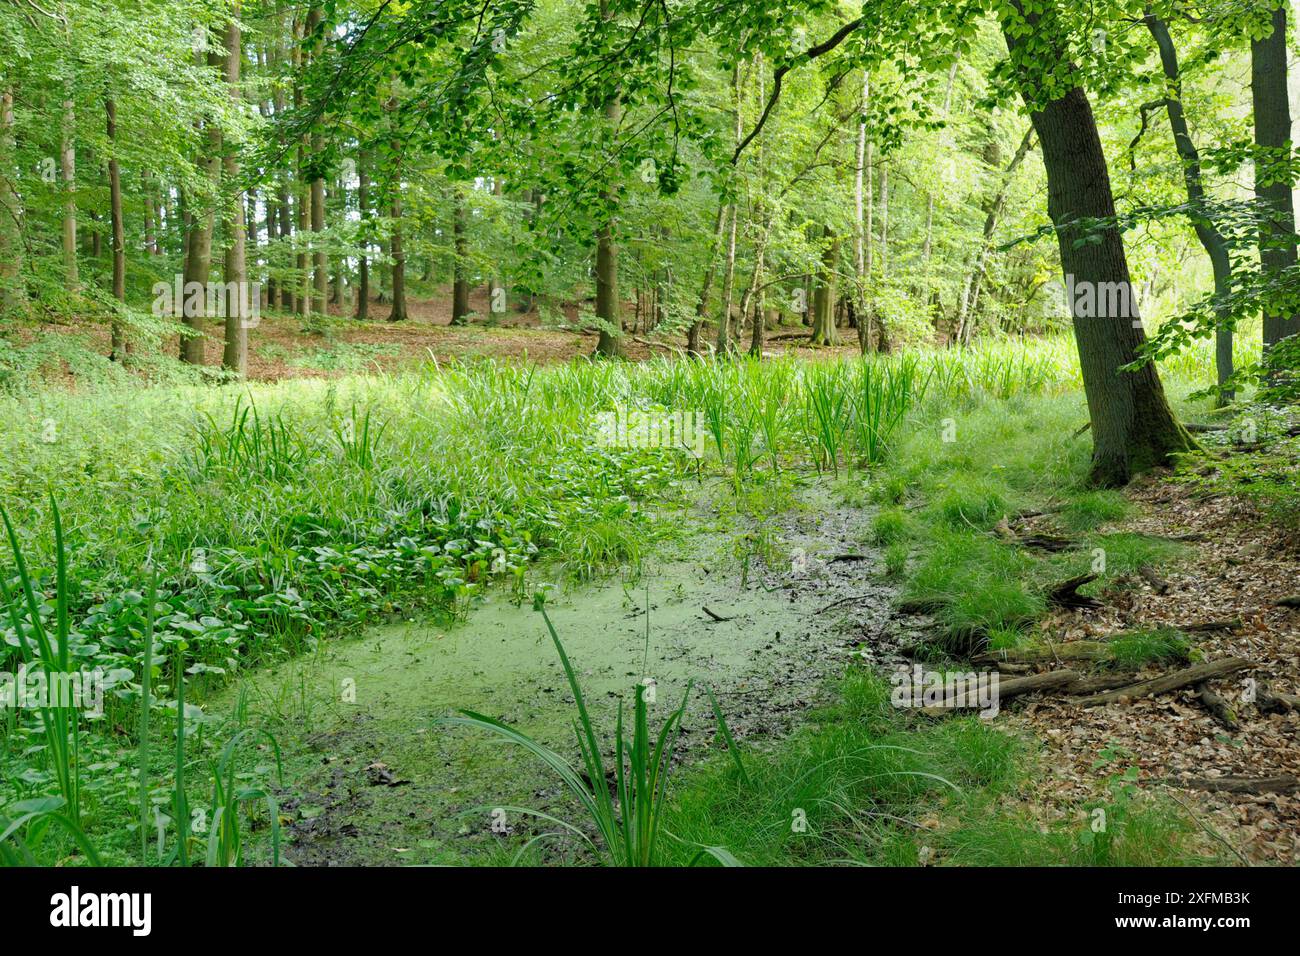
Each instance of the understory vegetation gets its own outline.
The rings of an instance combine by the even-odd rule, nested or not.
[[[52,392],[5,398],[1,481],[13,548],[6,563],[5,670],[32,662],[27,637],[58,635],[49,671],[101,667],[108,675],[102,716],[6,710],[2,741],[6,846],[48,863],[103,858],[121,863],[240,859],[247,826],[257,828],[257,859],[279,859],[278,751],[257,726],[203,711],[205,697],[249,669],[315,649],[366,624],[424,612],[464,617],[488,587],[531,600],[538,561],[560,564],[571,584],[614,573],[633,575],[656,542],[681,534],[675,515],[698,497],[704,478],[721,478],[736,509],[760,519],[790,505],[790,488],[817,481],[878,506],[868,534],[902,584],[902,599],[930,607],[947,634],[1001,648],[1021,644],[1044,609],[1044,585],[1076,571],[1096,544],[1108,555],[1102,583],[1178,546],[1105,531],[1128,510],[1119,493],[1084,489],[1088,452],[1076,434],[1082,415],[1076,368],[1063,341],[808,364],[793,361],[585,363],[540,370],[484,363],[396,377],[374,376],[250,387]],[[1013,793],[1033,754],[1021,742],[974,719],[919,726],[885,710],[881,679],[858,671],[845,678],[843,701],[786,742],[756,751],[733,743],[732,759],[674,773],[655,862],[684,862],[688,845],[719,846],[742,862],[925,862],[936,851],[952,862],[1153,862],[1178,857],[1178,828],[1134,807],[1131,834],[1104,849],[1079,843],[1075,822],[1044,832],[1004,814],[997,797]],[[597,411],[617,406],[697,412],[705,456],[606,447],[598,440]],[[1049,507],[1090,545],[1081,553],[1029,559],[987,534],[1007,513]],[[789,828],[795,807],[804,815],[806,839]],[[1137,642],[1134,655],[1163,653]]]

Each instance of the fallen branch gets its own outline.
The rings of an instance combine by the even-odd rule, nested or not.
[[[1090,707],[1155,695],[1199,684],[1211,679],[1255,667],[1251,662],[1238,658],[1224,658],[1216,661],[1201,663],[1148,680],[1135,683],[1110,692],[1095,695],[1080,701],[1080,706]]]
[[[844,604],[867,599],[874,595],[868,594],[851,595],[835,601],[817,610],[814,614],[819,614]]]
[[[1093,694],[1124,686],[1131,683],[1131,676],[1127,674],[1116,674],[1096,677],[1080,677],[1062,689],[1063,693],[1076,696],[1080,695]]]
[[[1062,669],[1045,672],[1027,677],[1005,680],[999,680],[997,686],[997,699],[999,703],[1008,699],[1028,693],[1060,688],[1068,685],[1081,676],[1075,670]],[[938,716],[955,709],[973,709],[979,707],[978,700],[972,700],[977,696],[972,688],[969,694],[958,688],[958,697],[946,699],[943,705],[920,708],[921,712],[929,716]]]
[[[1291,608],[1300,608],[1300,594],[1282,598],[1275,602],[1276,606]]]
[[[649,347],[657,347],[679,356],[684,354],[684,350],[676,346],[635,336],[631,336],[633,341]]]
[[[1098,579],[1097,573],[1090,573],[1072,578],[1053,587],[1049,593],[1048,600],[1050,605],[1066,608],[1100,608],[1102,603],[1091,597],[1077,594],[1079,588]]]
[[[1159,596],[1167,593],[1170,587],[1170,583],[1160,577],[1158,573],[1149,565],[1141,565],[1138,570],[1139,573]]]
[[[1197,699],[1228,731],[1235,732],[1240,729],[1235,713],[1224,698],[1211,691],[1205,683],[1196,685]]]
[[[1113,651],[1106,643],[1094,641],[1076,641],[1067,643],[1049,645],[1045,647],[1011,648],[1003,650],[987,651],[972,658],[973,663],[984,664],[1003,662],[1026,663],[1048,663],[1056,661],[1075,660],[1099,661],[1112,659]]]
[[[713,621],[721,623],[734,619],[734,616],[723,616],[716,613],[706,606],[705,605],[702,609]]]
[[[1274,693],[1267,684],[1261,683],[1256,688],[1255,702],[1257,709],[1265,713],[1274,711],[1282,713],[1300,710],[1300,696],[1282,693]]]

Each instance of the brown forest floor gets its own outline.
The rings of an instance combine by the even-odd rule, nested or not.
[[[1102,609],[1057,611],[1042,626],[1058,642],[1099,638],[1121,631],[1164,626],[1179,627],[1240,618],[1241,627],[1194,635],[1206,661],[1236,656],[1253,662],[1254,670],[1210,682],[1210,687],[1233,707],[1241,728],[1230,733],[1187,690],[1086,709],[1067,697],[1044,697],[1018,710],[1011,723],[1029,729],[1044,742],[1043,771],[1036,788],[1048,816],[1077,815],[1080,804],[1102,792],[1107,776],[1137,765],[1145,789],[1164,778],[1270,777],[1300,774],[1300,712],[1265,713],[1243,697],[1249,677],[1278,693],[1300,694],[1300,608],[1277,606],[1278,599],[1300,593],[1300,535],[1272,525],[1251,501],[1235,495],[1206,491],[1155,473],[1132,485],[1128,496],[1139,506],[1140,516],[1114,529],[1163,537],[1195,535],[1186,560],[1175,570],[1159,571],[1169,588],[1163,595],[1141,577],[1102,595]],[[1206,829],[1252,863],[1300,863],[1300,793],[1226,794],[1179,788],[1171,791]],[[1097,753],[1116,744],[1129,753],[1110,766],[1097,766]]]
[[[300,317],[280,314],[266,315],[249,335],[249,378],[260,381],[309,376],[344,374],[356,368],[331,368],[327,351],[338,344],[382,349],[366,362],[366,368],[396,371],[434,359],[440,362],[489,359],[557,364],[595,353],[597,333],[543,326],[538,309],[509,312],[503,319],[489,323],[479,319],[464,327],[451,327],[451,298],[445,290],[434,298],[409,298],[407,321],[389,323],[390,304],[371,302],[368,322],[353,321],[354,307],[329,307],[333,320],[324,332],[304,330]],[[795,352],[810,358],[858,354],[853,329],[840,329],[842,344],[835,348],[813,347],[799,338],[800,326],[787,326],[770,330],[769,337],[782,336],[767,346],[768,353]],[[685,346],[685,333],[666,336],[629,331],[623,342],[625,357],[640,362],[656,354],[669,355]],[[207,363],[218,366],[221,359],[221,329],[214,324],[205,348]],[[471,309],[481,317],[489,314],[487,290],[478,288],[471,295]],[[568,322],[576,322],[578,306],[569,302],[562,310]],[[625,322],[631,323],[634,315],[633,303],[624,303]],[[175,352],[176,344],[168,341],[164,348]],[[325,365],[312,365],[313,355]]]

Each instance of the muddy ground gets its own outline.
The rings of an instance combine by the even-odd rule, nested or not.
[[[541,617],[528,602],[496,590],[454,625],[418,620],[376,629],[355,640],[325,643],[316,655],[255,674],[208,709],[244,705],[250,720],[269,723],[286,752],[287,781],[280,796],[289,831],[287,858],[299,865],[371,865],[463,862],[516,834],[544,828],[509,807],[529,808],[577,821],[574,807],[535,757],[477,729],[437,725],[438,718],[463,707],[508,722],[578,763],[572,732],[573,699]],[[810,490],[817,507],[792,510],[767,530],[753,553],[737,554],[734,541],[760,538],[735,527],[736,518],[697,508],[687,523],[699,528],[663,545],[635,581],[618,579],[554,590],[546,603],[601,733],[611,736],[620,700],[631,701],[635,683],[649,677],[656,683],[652,723],[667,718],[692,680],[678,760],[693,761],[721,747],[703,684],[714,690],[733,734],[744,747],[759,747],[790,732],[806,709],[829,700],[836,680],[854,660],[885,666],[902,662],[898,650],[917,639],[890,611],[892,591],[879,553],[863,544],[871,513],[834,505],[819,489]],[[563,576],[562,568],[535,573],[532,587]],[[558,843],[545,852],[557,863],[566,851]]]

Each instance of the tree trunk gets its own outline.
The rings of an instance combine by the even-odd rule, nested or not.
[[[870,102],[870,72],[864,70],[855,156],[854,201],[855,208],[854,227],[854,247],[855,285],[852,303],[860,352],[864,355],[869,351],[871,324],[866,305],[869,255],[868,206],[871,200],[865,194],[869,188],[867,174],[867,112]]]
[[[715,276],[717,258],[721,251],[727,207],[725,200],[719,199],[718,211],[716,216],[712,242],[696,310],[696,319],[692,324],[688,332],[687,352],[692,355],[701,355],[700,340],[703,324],[707,317],[710,295]]]
[[[616,239],[616,214],[617,192],[612,183],[602,192],[605,205],[604,221],[598,230],[596,257],[596,316],[601,322],[596,352],[598,356],[615,357],[621,354],[619,339],[621,324],[618,284],[618,251]],[[610,137],[615,137],[622,115],[621,99],[616,89],[604,106],[604,116]],[[602,20],[612,20],[608,7],[608,0],[600,0],[600,12]]]
[[[1033,143],[1034,130],[1031,126],[1026,132],[1015,154],[1003,173],[998,191],[985,208],[986,213],[981,242],[975,266],[966,278],[959,301],[952,339],[949,344],[956,342],[964,345],[968,343],[971,325],[970,321],[993,247],[993,239],[998,221],[1005,203],[1006,194],[1017,170],[1027,155]]]
[[[733,305],[739,210],[739,204],[733,200],[730,207],[726,258],[722,296],[722,308],[718,327],[715,352],[718,356],[728,355],[735,350],[731,338],[731,313]],[[734,142],[738,145],[743,141],[743,117],[741,107],[743,81],[739,61],[733,69],[732,81],[734,109]]]
[[[207,291],[211,275],[213,234],[215,225],[215,206],[219,193],[221,174],[222,133],[214,118],[206,121],[206,149],[198,164],[209,184],[209,194],[200,210],[192,211],[184,276],[185,294],[183,303],[182,320],[185,326],[201,333],[205,326]],[[202,334],[181,336],[181,360],[189,364],[201,365],[205,363],[205,339]],[[215,72],[224,70],[224,61],[216,52],[210,52],[206,63]],[[201,291],[193,297],[190,290],[194,282]]]
[[[451,325],[462,326],[467,324],[470,311],[470,287],[467,274],[468,249],[466,236],[468,212],[465,198],[458,186],[454,189],[453,238],[454,263],[453,268],[453,303]]]
[[[62,226],[62,246],[65,277],[65,288],[70,292],[78,291],[79,285],[77,250],[77,219],[75,195],[76,189],[75,154],[75,124],[74,101],[69,98],[63,102],[63,118],[61,148],[61,170],[64,193],[64,208]]]
[[[835,309],[837,298],[837,273],[841,238],[833,235],[830,226],[824,226],[823,235],[827,242],[824,250],[814,298],[814,314],[812,340],[814,344],[829,346],[837,344],[835,321]]]
[[[1251,43],[1251,84],[1256,148],[1263,155],[1256,159],[1255,192],[1264,217],[1259,244],[1261,267],[1266,276],[1279,278],[1284,271],[1297,263],[1294,209],[1291,176],[1282,171],[1289,166],[1291,127],[1287,82],[1287,4],[1280,4],[1272,13],[1270,35]],[[1263,320],[1263,343],[1265,352],[1284,338],[1300,332],[1300,317],[1288,308],[1281,314],[1265,314]]]
[[[224,331],[223,368],[242,378],[247,373],[248,329],[251,317],[248,313],[252,297],[247,285],[245,205],[241,196],[233,192],[238,186],[241,168],[234,149],[227,151],[223,161],[226,186],[234,193],[227,197],[228,209],[225,225],[227,245],[224,262],[224,277],[226,288],[224,298]],[[241,6],[240,0],[234,1],[224,43],[226,48],[225,77],[228,93],[237,108],[241,103],[240,81],[242,36],[239,21]]]
[[[6,88],[0,95],[0,166],[3,170],[0,180],[0,312],[24,310],[26,303],[22,274],[23,260],[22,203],[9,172],[14,166],[16,147],[13,91]]]
[[[406,260],[403,248],[402,223],[403,212],[399,169],[393,187],[393,194],[391,206],[391,215],[393,223],[389,244],[392,261],[391,278],[391,307],[389,321],[404,321],[409,319],[405,294],[405,266]]]
[[[160,256],[162,251],[159,244],[159,238],[162,232],[162,211],[163,205],[157,201],[151,173],[147,170],[142,173],[142,191],[145,207],[145,218],[144,247],[147,254]]]
[[[1071,295],[1072,316],[1094,439],[1090,482],[1101,487],[1122,486],[1142,470],[1167,463],[1173,454],[1193,447],[1193,442],[1171,413],[1153,362],[1131,373],[1119,370],[1136,359],[1145,337],[1133,295],[1122,236],[1114,222],[1115,210],[1106,161],[1095,119],[1083,88],[1068,84],[1053,100],[1040,90],[1044,69],[1038,48],[1027,57],[1009,15],[1002,27],[1041,147],[1048,180],[1048,213],[1055,226],[1066,286],[1119,301],[1115,307],[1085,309],[1086,299]],[[1039,13],[1024,15],[1019,0],[1012,4],[1037,37],[1045,37],[1058,53],[1057,63],[1066,59],[1054,8],[1050,3]],[[1089,231],[1079,225],[1080,220],[1103,223]]]
[[[1215,345],[1217,380],[1220,387],[1231,377],[1233,370],[1233,334],[1230,303],[1232,268],[1227,244],[1206,207],[1206,194],[1203,186],[1199,153],[1190,136],[1182,102],[1181,74],[1175,47],[1165,22],[1149,12],[1144,19],[1158,47],[1163,70],[1168,83],[1165,105],[1177,151],[1183,166],[1184,180],[1195,233],[1210,259],[1213,273],[1216,316]],[[1219,395],[1220,404],[1231,401],[1233,396],[1230,391]]]
[[[112,295],[120,302],[125,302],[125,248],[120,170],[116,152],[117,140],[116,108],[113,99],[107,99],[105,103],[106,115],[106,131],[109,151],[108,170],[110,194],[111,241],[112,247]],[[110,359],[121,362],[127,351],[125,332],[120,321],[114,320],[111,331]]]
[[[369,250],[369,233],[370,213],[369,192],[370,188],[368,156],[363,152],[358,159],[358,199],[359,215],[362,221],[361,240],[358,265],[358,283],[356,319],[360,321],[367,321],[370,295]]]

